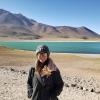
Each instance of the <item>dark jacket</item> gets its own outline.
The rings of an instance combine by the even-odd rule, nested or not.
[[[59,96],[63,88],[63,86],[64,84],[60,74],[60,71],[58,69],[54,70],[50,76],[48,77],[45,76],[38,78],[37,74],[35,74],[35,69],[33,68],[32,67],[29,71],[28,79],[27,83],[28,91],[28,98],[32,98],[32,100],[58,100],[57,97],[58,96]],[[42,80],[42,84],[41,82]]]

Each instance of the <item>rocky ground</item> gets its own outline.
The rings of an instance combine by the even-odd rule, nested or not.
[[[62,75],[64,82],[64,87],[62,92],[60,96],[59,97],[60,100],[100,100],[100,81],[95,79],[94,77],[84,78],[80,77],[80,75],[77,76],[73,75],[75,76],[69,75],[71,76],[66,75],[66,73]],[[21,70],[15,69],[11,67],[0,67],[0,100],[28,100],[27,95],[27,85],[26,83],[28,74],[28,70],[24,69],[26,70]]]

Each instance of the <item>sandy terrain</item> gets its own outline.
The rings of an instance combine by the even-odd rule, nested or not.
[[[51,56],[54,61],[59,68],[61,72],[62,77],[64,81],[64,87],[62,92],[60,96],[59,97],[60,100],[100,100],[100,55],[94,54],[64,54],[52,53]],[[0,47],[0,100],[28,100],[27,96],[26,79],[27,81],[28,72],[29,68],[34,65],[34,64],[36,57],[34,52],[21,50],[11,49]]]

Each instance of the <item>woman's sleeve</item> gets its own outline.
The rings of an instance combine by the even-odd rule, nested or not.
[[[53,93],[55,96],[59,96],[63,89],[64,83],[63,81],[59,70],[57,70],[56,72],[55,70],[54,81],[54,88]]]
[[[27,86],[27,92],[28,98],[31,98],[33,91],[32,78],[33,80],[34,74],[35,69],[33,68],[32,67],[29,71],[28,75]]]

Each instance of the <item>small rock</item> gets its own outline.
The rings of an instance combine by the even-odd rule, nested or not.
[[[65,82],[65,87],[69,87],[70,86],[66,83]]]
[[[9,70],[14,71],[16,71],[12,68]]]
[[[92,88],[90,92],[94,92],[94,88],[93,90]]]
[[[76,84],[71,84],[71,87],[76,87],[78,85]]]

